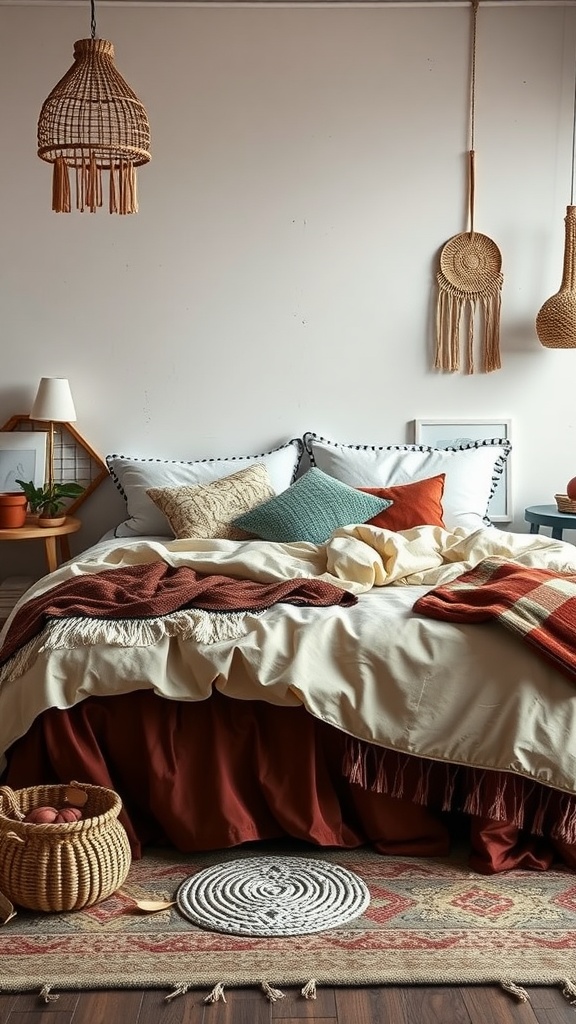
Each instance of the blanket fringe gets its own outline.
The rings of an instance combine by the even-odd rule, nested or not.
[[[0,683],[16,680],[30,668],[37,656],[45,651],[103,644],[124,647],[144,647],[157,645],[164,637],[175,637],[181,640],[193,640],[198,643],[211,644],[230,639],[236,639],[245,633],[246,612],[210,612],[203,609],[189,608],[151,619],[104,619],[77,617],[50,620],[44,630],[25,645],[0,668]],[[262,614],[257,611],[249,614]]]
[[[39,991],[38,998],[45,1003],[53,1002],[58,1000],[59,996],[58,994],[51,994],[51,986],[45,983]]]
[[[530,998],[528,992],[523,988],[508,980],[500,980],[500,986],[516,998],[519,1002],[530,1002]]]
[[[224,993],[224,985],[221,981],[214,986],[214,987],[210,993],[204,998],[204,1003],[212,1004],[221,1001],[225,1003],[227,1002]]]
[[[305,999],[315,1000],[317,997],[317,984],[316,979],[312,978],[305,984],[301,990],[301,994]]]
[[[271,987],[267,982],[263,981],[260,984],[261,989],[266,995],[268,1000],[273,1003],[281,999],[285,998],[285,993],[278,989]]]

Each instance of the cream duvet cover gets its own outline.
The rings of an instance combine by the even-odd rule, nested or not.
[[[301,607],[278,603],[262,613],[244,613],[234,635],[202,642],[161,622],[128,641],[122,631],[98,637],[49,625],[21,659],[8,661],[0,672],[0,756],[27,730],[35,717],[49,707],[68,708],[87,697],[149,689],[170,700],[205,700],[214,687],[233,698],[305,706],[309,713],[353,736],[395,750],[442,761],[513,772],[561,790],[576,794],[576,685],[499,624],[458,625],[417,616],[411,610],[416,599],[432,587],[449,581],[489,556],[564,573],[576,573],[576,548],[564,542],[489,528],[470,533],[427,527],[396,533],[367,526],[353,526],[336,531],[326,545],[280,544],[260,541],[106,540],[35,584],[22,603],[65,580],[126,565],[162,560],[172,565],[189,565],[198,571],[266,582],[290,578],[319,577],[359,596],[354,607]],[[9,630],[16,608],[0,635],[0,644]]]

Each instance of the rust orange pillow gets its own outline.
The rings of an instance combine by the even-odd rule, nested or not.
[[[385,487],[363,487],[359,489],[380,498],[391,500],[393,504],[388,508],[366,522],[371,525],[397,532],[423,525],[444,527],[442,500],[444,488],[445,474],[410,483]]]

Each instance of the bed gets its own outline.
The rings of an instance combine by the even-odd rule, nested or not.
[[[420,445],[350,445],[309,433],[257,456],[182,462],[109,455],[108,468],[126,502],[126,519],[91,548],[34,584],[18,603],[0,634],[0,750],[4,783],[13,787],[75,780],[110,786],[123,797],[123,818],[135,857],[149,844],[168,843],[183,851],[215,849],[287,836],[322,846],[351,847],[369,843],[382,853],[441,856],[464,834],[472,870],[489,873],[515,868],[544,870],[558,861],[576,868],[576,671],[572,651],[576,549],[564,541],[504,531],[490,524],[489,505],[510,455],[509,441],[496,439],[440,450]],[[537,601],[546,609],[547,627],[532,628]]]

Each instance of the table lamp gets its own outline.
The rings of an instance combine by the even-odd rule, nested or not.
[[[48,487],[52,488],[54,481],[54,422],[74,422],[77,417],[68,379],[56,377],[42,377],[40,382],[30,415],[32,420],[49,422],[48,451]]]

